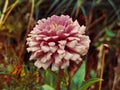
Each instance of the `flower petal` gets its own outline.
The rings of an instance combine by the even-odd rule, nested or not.
[[[73,54],[69,52],[66,51],[65,54],[64,59],[66,60],[70,60],[72,58]]]
[[[65,60],[63,64],[62,62],[61,69],[67,68],[69,65],[69,61],[67,60],[66,62]]]
[[[74,49],[75,45],[76,47],[77,41],[75,40],[72,41],[67,43],[67,46]]]
[[[60,43],[62,45],[66,45],[67,41],[66,40],[62,40],[57,42]]]
[[[46,46],[41,46],[41,50],[44,52],[46,52],[50,51],[50,47]]]
[[[50,53],[48,53],[42,57],[40,61],[43,63],[44,63],[49,60],[50,60],[52,53],[48,52]]]

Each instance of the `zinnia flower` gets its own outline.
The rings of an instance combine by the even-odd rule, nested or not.
[[[50,17],[49,17],[46,19],[42,19],[37,22],[37,24],[30,33],[29,35],[28,33],[27,44],[29,46],[27,49],[28,52],[31,52],[30,60],[35,60],[35,61],[34,65],[38,67],[39,68],[44,68],[45,70],[49,67],[54,71],[59,69],[59,68],[63,69],[68,67],[71,60],[78,64],[82,60],[81,56],[83,56],[88,52],[90,40],[88,36],[84,35],[85,31],[85,26],[80,26],[77,21],[77,20],[73,22],[71,18],[67,15],[63,15],[59,16],[54,15]]]

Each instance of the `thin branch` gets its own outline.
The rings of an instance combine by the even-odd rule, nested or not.
[[[104,13],[102,16],[95,20],[92,24],[88,25],[88,26],[86,30],[88,30],[92,28],[94,26],[99,22],[105,18],[106,16]]]
[[[90,14],[89,12],[88,23],[87,21],[88,24],[86,25],[90,25],[91,21],[92,23],[93,15],[93,10],[91,10]]]
[[[0,18],[0,27],[3,23],[4,15],[7,9],[9,1],[7,0],[6,0],[4,6],[2,14]]]
[[[16,0],[14,4],[13,3],[10,9],[6,14],[4,18],[0,17],[3,19],[2,23],[0,23],[0,26],[5,23],[5,22],[13,9],[14,9],[17,4],[18,4],[19,0]],[[3,9],[4,13],[5,13],[7,9],[7,8],[6,6],[4,11]],[[6,5],[7,3],[7,1],[9,0],[6,0]],[[4,15],[4,14],[3,13],[3,15]]]
[[[20,53],[19,54],[19,58],[21,65],[23,62],[23,57],[22,59],[24,51],[26,42],[26,39],[31,27],[31,25],[32,21],[31,23],[34,11],[34,0],[32,0],[32,3],[30,16],[28,24],[26,33],[24,38],[23,43],[21,47]]]
[[[101,66],[100,78],[103,79],[103,76],[105,64],[105,60],[106,52],[109,46],[106,44],[104,44],[102,50],[102,54],[103,52],[101,60],[101,65],[102,67]],[[104,81],[100,81],[99,86],[99,90],[102,90],[102,82]]]

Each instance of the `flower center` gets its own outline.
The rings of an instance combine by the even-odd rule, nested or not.
[[[62,25],[55,24],[51,24],[50,26],[51,30],[55,31],[54,30],[56,31],[65,29],[64,28]]]

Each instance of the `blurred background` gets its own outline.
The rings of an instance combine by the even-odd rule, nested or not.
[[[87,62],[86,75],[86,80],[92,77],[100,77],[102,68],[103,68],[103,72],[102,77],[103,77],[102,90],[120,90],[120,0],[0,0],[0,88],[6,88],[6,89],[3,90],[9,90],[8,88],[15,88],[15,90],[23,90],[19,88],[26,85],[26,87],[31,87],[31,89],[24,89],[27,90],[38,90],[36,89],[32,85],[36,85],[41,83],[39,74],[35,67],[30,63],[29,58],[30,54],[26,52],[26,39],[27,35],[32,29],[38,20],[42,18],[46,18],[51,16],[54,15],[62,15],[60,14],[68,15],[73,18],[73,21],[77,19],[80,25],[86,25],[86,34],[90,36],[91,42],[90,48],[87,56],[86,57]],[[91,90],[98,90],[97,87],[97,83],[90,88],[88,89]],[[23,77],[24,75],[25,77],[21,79],[20,77]]]

